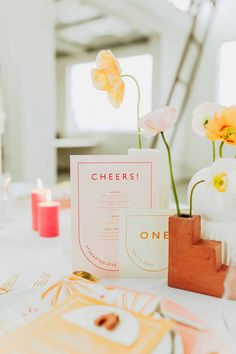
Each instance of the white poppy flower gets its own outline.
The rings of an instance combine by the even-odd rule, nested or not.
[[[149,113],[138,121],[138,127],[142,129],[142,135],[149,137],[155,136],[161,132],[164,132],[170,128],[174,125],[177,119],[177,115],[176,110],[174,107],[170,107],[166,106]]]
[[[219,158],[212,165],[197,172],[193,177],[188,188],[188,198],[189,198],[191,190],[195,183],[202,179],[206,182],[201,184],[196,188],[193,197],[193,210],[195,214],[200,214],[205,220],[220,221],[235,221],[236,217],[236,159],[232,158],[227,158],[223,159]]]
[[[203,137],[205,136],[205,128],[209,120],[213,118],[216,114],[220,114],[222,111],[224,107],[218,104],[213,103],[209,102],[203,102],[203,103],[196,107],[196,108],[193,113],[192,126],[194,132]]]
[[[212,164],[209,170],[209,174],[206,180],[207,186],[214,191],[219,193],[236,194],[236,159],[232,158],[219,158]]]

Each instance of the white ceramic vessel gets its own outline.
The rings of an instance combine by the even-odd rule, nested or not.
[[[236,198],[233,196],[228,196],[231,198],[222,202],[222,198],[217,198],[217,195],[212,194],[204,183],[197,186],[193,196],[193,210],[194,214],[201,215],[201,235],[203,239],[209,240],[222,241],[222,262],[228,265],[231,257],[230,250],[236,248]],[[200,180],[204,179],[208,176],[209,168],[203,168],[196,173],[191,180],[188,189],[188,197],[189,199],[190,191],[194,184]]]
[[[148,158],[146,159],[155,157],[157,161],[157,172],[156,170],[157,177],[157,181],[156,181],[158,188],[157,204],[158,208],[169,208],[170,200],[170,180],[169,175],[168,162],[167,157],[165,152],[158,149],[141,149],[133,148],[128,150],[128,155],[136,157],[141,155],[141,157],[145,156]]]

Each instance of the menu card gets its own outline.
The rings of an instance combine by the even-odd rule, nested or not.
[[[119,242],[120,250],[119,254],[120,276],[126,278],[163,278],[167,277],[168,261],[168,246],[169,242],[168,223],[169,217],[175,213],[175,210],[167,209],[121,209],[120,226],[120,240]]]
[[[104,354],[117,353],[124,354],[128,353],[145,354],[151,353],[165,335],[173,326],[170,321],[163,319],[156,320],[151,316],[145,316],[141,315],[108,305],[100,301],[81,294],[77,294],[70,297],[63,303],[53,308],[45,314],[29,324],[1,337],[0,353],[9,354],[23,354],[27,353],[34,354],[56,354],[77,353],[84,354],[93,353]],[[106,329],[105,326],[98,326],[94,323],[98,317],[106,315],[112,313],[118,316],[119,321],[117,326],[111,330]]]
[[[153,156],[120,156],[71,156],[71,184],[72,206],[72,261],[73,269],[82,269],[100,277],[114,277],[118,276],[119,268],[119,237],[120,231],[119,226],[121,208],[153,208],[157,207],[158,201],[158,192],[162,188],[157,182],[157,159]]]

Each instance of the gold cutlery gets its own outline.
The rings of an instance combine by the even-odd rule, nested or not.
[[[88,280],[92,282],[96,282],[95,283],[99,282],[99,279],[93,275],[85,271],[74,271],[73,274],[77,276]]]
[[[5,283],[0,286],[0,295],[1,295],[8,293],[10,291],[17,280],[19,276],[19,274],[15,273],[11,275]]]
[[[45,273],[42,273],[40,277],[32,284],[30,288],[34,289],[37,288],[41,287],[47,284],[48,281],[51,276],[50,274],[43,272]]]

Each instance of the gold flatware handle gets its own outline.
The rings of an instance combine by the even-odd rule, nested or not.
[[[47,273],[43,272],[45,273],[40,274],[42,275],[29,287],[33,289],[41,287],[47,284],[48,281],[51,275]]]
[[[0,295],[2,295],[8,293],[10,291],[17,280],[19,276],[19,274],[15,273],[13,274],[9,277],[7,281],[0,286]]]
[[[88,272],[84,271],[80,270],[82,271],[74,271],[73,274],[80,277],[96,283],[100,281],[99,278],[96,277]]]

